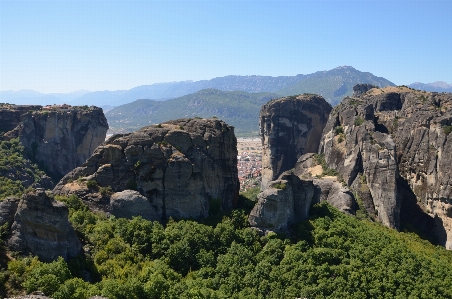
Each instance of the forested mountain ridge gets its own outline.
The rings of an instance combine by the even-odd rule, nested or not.
[[[230,124],[234,125],[236,134],[240,136],[251,134],[257,135],[258,129],[258,119],[260,107],[271,99],[279,96],[271,93],[250,93],[238,91],[223,91],[215,89],[205,89],[198,92],[178,98],[165,101],[140,100],[114,108],[106,113],[107,118],[110,126],[110,131],[117,133],[134,131],[144,126],[161,123],[169,119],[202,117],[205,118],[217,117],[225,121]]]

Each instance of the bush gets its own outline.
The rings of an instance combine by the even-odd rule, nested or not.
[[[89,180],[86,182],[86,186],[90,189],[94,189],[98,188],[98,185],[96,181],[94,180]]]
[[[342,134],[344,133],[343,128],[342,126],[337,126],[336,125],[335,130],[336,135]]]
[[[274,188],[277,189],[285,190],[287,186],[284,183],[280,182],[281,183],[277,183],[271,186]]]
[[[59,286],[67,280],[71,278],[71,274],[67,265],[63,258],[59,257],[56,261],[49,263],[39,263],[31,269],[32,270],[28,273],[23,285],[28,293],[39,290],[43,292],[47,295],[51,296],[58,290]]]
[[[452,125],[446,126],[448,125],[444,126],[443,125],[443,130],[446,135],[449,135],[452,131]]]
[[[359,117],[359,116],[355,118],[354,123],[355,126],[359,126],[365,122],[365,119],[361,117]]]
[[[105,187],[100,187],[99,191],[102,196],[106,196],[112,193],[113,192],[111,187],[109,186]]]

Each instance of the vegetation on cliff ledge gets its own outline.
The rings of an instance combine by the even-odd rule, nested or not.
[[[9,140],[1,140],[2,133],[0,135],[0,200],[8,196],[20,196],[26,188],[24,185],[31,185],[32,183],[40,181],[40,177],[44,175],[43,171],[39,170],[37,165],[30,162],[28,159],[24,158],[24,147],[20,145],[19,141],[17,138]]]
[[[305,298],[452,298],[452,253],[443,248],[434,246],[411,233],[400,233],[378,224],[345,215],[325,203],[314,206],[311,219],[293,227],[293,235],[289,236],[273,233],[262,236],[248,226],[246,219],[247,211],[252,204],[251,200],[241,196],[240,209],[224,214],[212,216],[201,223],[187,220],[171,220],[164,226],[157,222],[146,221],[139,217],[129,220],[103,216],[91,213],[83,202],[73,195],[69,198],[59,197],[70,207],[70,218],[79,236],[85,243],[85,255],[66,263],[62,258],[52,263],[43,263],[32,257],[18,258],[9,262],[0,279],[10,294],[26,291],[40,290],[54,298],[85,298],[97,294],[111,298]]]

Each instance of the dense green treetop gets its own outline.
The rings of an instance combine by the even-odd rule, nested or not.
[[[239,209],[223,214],[214,215],[202,222],[172,219],[164,226],[160,223],[147,221],[139,217],[129,220],[94,214],[76,196],[68,198],[60,197],[70,208],[70,219],[85,244],[85,255],[67,262],[60,259],[52,263],[43,263],[32,257],[19,258],[9,261],[0,279],[10,294],[24,290],[30,292],[39,289],[54,298],[86,298],[96,294],[112,298],[352,298],[452,298],[452,253],[421,239],[415,234],[391,230],[379,224],[345,215],[325,203],[314,206],[311,219],[294,226],[290,235],[272,233],[262,236],[247,225],[246,214],[253,202],[242,196]]]

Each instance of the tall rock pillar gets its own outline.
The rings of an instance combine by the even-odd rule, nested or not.
[[[271,100],[262,107],[260,113],[260,134],[263,148],[262,165],[262,182],[261,189],[264,190],[268,187],[270,182],[276,179],[285,171],[293,168],[299,157],[306,153],[318,151],[322,133],[328,119],[329,114],[332,109],[331,105],[321,96],[309,94],[302,94],[304,95],[292,96]]]

